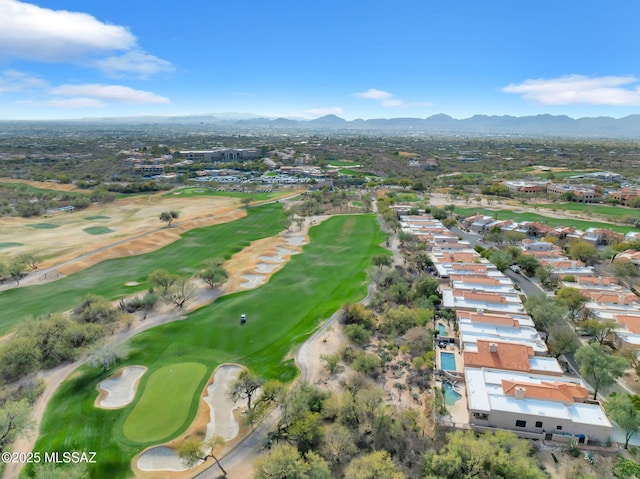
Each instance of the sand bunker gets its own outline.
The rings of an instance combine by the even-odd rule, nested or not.
[[[279,265],[278,264],[270,263],[260,263],[256,265],[255,271],[258,273],[270,273],[274,271],[275,269],[279,267]]]
[[[296,246],[303,245],[307,243],[307,241],[305,237],[301,235],[292,235],[290,236],[285,236],[287,244]]]
[[[242,371],[242,367],[230,364],[226,364],[217,368],[213,377],[213,382],[206,388],[206,395],[202,398],[209,408],[208,421],[206,427],[205,440],[218,436],[223,437],[225,441],[229,441],[238,436],[240,429],[239,425],[234,416],[234,410],[240,404],[230,400],[227,395],[228,386],[238,375]],[[188,469],[176,453],[174,448],[167,446],[156,446],[150,448],[142,453],[136,462],[136,466],[139,470],[148,472],[159,471],[184,471]]]
[[[136,286],[140,284],[139,282],[135,281],[128,281],[124,283],[126,287]]]
[[[96,407],[107,409],[115,409],[124,407],[133,401],[139,380],[147,369],[145,366],[129,366],[123,368],[112,376],[99,383],[98,387],[100,391],[100,394],[96,401]]]
[[[267,281],[267,276],[256,274],[245,274],[240,278],[244,281],[239,285],[243,288],[247,289],[251,289],[263,284]]]
[[[203,398],[210,408],[210,419],[207,427],[205,439],[209,439],[215,436],[222,436],[227,442],[238,435],[240,429],[232,411],[237,407],[237,403],[229,399],[227,392],[229,386],[237,377],[242,370],[241,366],[231,365],[223,365],[217,369],[214,376],[214,381],[207,387],[207,395]]]
[[[138,469],[145,471],[183,471],[191,469],[183,463],[182,459],[178,456],[173,448],[164,446],[157,446],[149,449],[141,454],[137,462]]]

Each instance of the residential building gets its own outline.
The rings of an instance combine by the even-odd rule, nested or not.
[[[579,379],[486,368],[465,367],[464,372],[471,426],[474,430],[483,432],[498,429],[509,430],[524,438],[568,442],[573,439],[580,443],[596,442],[603,443],[608,441],[613,428],[601,405],[596,401],[589,401],[589,393]]]

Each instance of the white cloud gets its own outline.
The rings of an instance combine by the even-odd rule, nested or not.
[[[511,84],[501,89],[503,92],[518,94],[530,101],[545,105],[558,105],[581,104],[625,106],[640,105],[640,90],[639,79],[633,76],[614,76],[590,77],[579,75],[569,75],[553,79],[529,79],[519,84]]]
[[[38,104],[38,105],[60,108],[97,108],[105,106],[103,102],[97,99],[93,98],[84,98],[78,97],[80,98],[57,99],[46,101]]]
[[[13,92],[26,90],[46,88],[49,85],[44,80],[26,73],[13,70],[6,70],[0,73],[0,94],[7,92]]]
[[[314,116],[318,116],[332,115],[330,114],[337,115],[342,115],[344,110],[340,107],[329,107],[327,108],[322,108],[308,109],[303,111],[306,113]]]
[[[406,106],[404,101],[397,99],[386,99],[388,100],[383,100],[380,102],[381,106],[382,106],[386,108],[395,108],[399,107]]]
[[[94,63],[95,67],[108,76],[117,77],[127,74],[133,74],[141,78],[148,78],[160,73],[170,73],[175,71],[175,67],[169,62],[140,50],[134,50],[118,56],[113,56],[99,60]]]
[[[374,89],[368,89],[367,91],[356,93],[352,96],[365,99],[380,100],[389,99],[394,96],[390,93],[385,91]]]
[[[25,59],[50,62],[75,60],[89,53],[105,51],[126,50],[135,47],[136,39],[125,27],[105,23],[88,14],[61,10],[53,10],[14,0],[0,0],[0,16],[2,23],[0,30],[0,56],[7,56]]]
[[[75,85],[69,84],[67,85],[61,85],[51,90],[53,94],[61,96],[91,98],[117,103],[136,104],[162,104],[170,102],[168,98],[149,92],[141,90],[136,90],[129,87],[118,85],[90,84],[81,84]]]

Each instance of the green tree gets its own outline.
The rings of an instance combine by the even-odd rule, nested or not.
[[[227,281],[228,277],[228,273],[222,266],[216,265],[208,265],[206,269],[200,272],[199,277],[212,289],[217,287],[223,284]]]
[[[208,460],[208,458],[212,458],[215,462],[224,476],[228,473],[223,467],[214,453],[215,449],[221,447],[225,444],[225,440],[220,436],[215,436],[206,441],[202,441],[196,437],[190,436],[183,441],[176,449],[176,452],[186,466],[193,467],[204,461]]]
[[[594,337],[597,342],[602,345],[607,337],[619,327],[615,320],[607,320],[601,321],[594,319],[590,319],[579,322],[580,329],[589,335]]]
[[[511,432],[499,430],[494,433],[485,433],[478,437],[471,431],[459,431],[447,434],[447,442],[441,450],[427,453],[424,457],[423,471],[427,479],[465,479],[469,478],[486,479],[502,478],[535,479],[543,479],[547,476],[538,467],[530,452],[530,446],[526,441],[519,439]]]
[[[521,255],[517,257],[516,262],[520,266],[521,270],[525,272],[527,276],[534,276],[536,271],[540,264],[535,256],[525,254],[521,254]]]
[[[587,301],[587,299],[579,289],[571,287],[562,287],[557,291],[556,296],[557,301],[567,307],[572,321],[574,322]]]
[[[640,475],[640,463],[634,461],[630,459],[628,459],[618,456],[617,462],[612,469],[612,472],[615,477],[619,479],[637,479]]]
[[[119,315],[118,309],[112,305],[110,301],[103,297],[92,294],[88,294],[85,298],[85,300],[73,310],[73,316],[78,322],[100,324],[104,325],[115,322],[118,319]]]
[[[247,400],[247,408],[250,412],[253,410],[252,405],[252,400],[265,381],[254,373],[254,372],[244,368],[238,375],[236,379],[231,382],[227,391],[229,396],[233,401],[237,401],[239,399]]]
[[[344,474],[344,479],[404,479],[405,476],[397,465],[393,461],[387,451],[377,451],[358,457],[352,460],[347,467]]]
[[[164,211],[160,214],[159,218],[161,222],[166,222],[168,227],[171,227],[173,220],[178,218],[179,216],[179,212],[174,210],[170,210],[168,211]]]
[[[489,261],[494,264],[499,271],[503,272],[513,263],[513,259],[511,254],[505,251],[495,250],[489,256]]]
[[[560,322],[568,312],[566,306],[559,304],[556,300],[545,295],[529,297],[525,303],[525,309],[531,316],[537,328],[546,330],[547,332],[549,327]]]
[[[153,271],[148,275],[147,280],[153,289],[159,289],[161,295],[165,295],[167,291],[179,278],[179,276],[171,273],[166,270],[162,269],[158,269]]]
[[[625,441],[624,448],[628,450],[628,444],[630,440],[640,429],[640,412],[628,394],[621,395],[611,395],[604,405],[608,414],[617,424],[621,429],[625,431]]]
[[[363,325],[359,324],[349,324],[344,327],[344,332],[347,337],[356,344],[361,346],[370,342],[371,337],[371,333]]]
[[[285,444],[277,445],[265,455],[259,457],[254,463],[254,479],[330,479],[332,476],[325,461],[316,454],[312,452],[307,453],[306,458],[303,458],[295,447]]]
[[[568,324],[563,323],[552,325],[549,329],[549,336],[548,343],[549,351],[554,357],[558,358],[561,354],[574,353],[581,345],[580,341],[576,334]]]
[[[339,366],[340,358],[341,357],[339,353],[329,355],[321,355],[320,358],[325,364],[325,368],[331,376],[336,372]]]
[[[392,262],[392,258],[390,256],[386,255],[377,255],[372,257],[372,264],[380,268],[391,266]]]
[[[572,240],[568,245],[567,249],[567,253],[571,258],[579,260],[587,264],[593,264],[597,260],[598,254],[596,247],[589,243],[583,240]]]
[[[30,418],[30,409],[26,398],[19,401],[7,401],[0,410],[0,452],[6,451],[8,446],[12,444],[16,439],[28,433],[33,428],[33,424]]]
[[[579,365],[581,375],[585,377],[594,388],[594,394],[593,399],[597,400],[597,394],[600,388],[609,386],[614,383],[616,379],[622,376],[627,366],[627,362],[622,358],[607,354],[599,343],[593,343],[580,347],[575,354],[575,358]]]
[[[552,273],[552,268],[547,265],[541,265],[535,269],[534,276],[544,285],[548,285],[551,283]]]

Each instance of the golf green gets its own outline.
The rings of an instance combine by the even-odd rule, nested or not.
[[[207,367],[203,364],[191,362],[168,365],[158,369],[150,375],[145,385],[140,398],[126,419],[123,426],[123,434],[130,440],[135,442],[146,443],[172,437],[182,429],[190,413],[190,409],[194,396],[207,372]]]
[[[47,223],[37,223],[33,224],[30,224],[26,225],[26,226],[38,229],[54,229],[60,227],[60,225],[53,224]]]
[[[17,247],[22,246],[24,245],[22,243],[12,242],[2,242],[4,243],[0,243],[0,249]]]
[[[101,226],[96,226],[92,227],[89,227],[82,230],[89,234],[96,235],[100,235],[110,233],[115,231],[111,229],[110,228]]]

